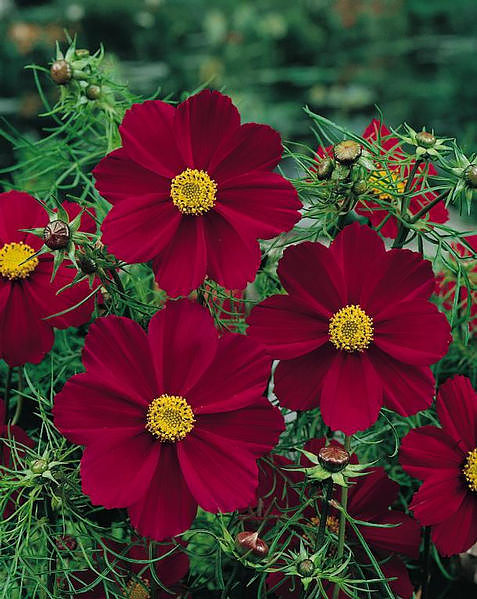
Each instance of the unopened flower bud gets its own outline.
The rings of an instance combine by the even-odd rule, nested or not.
[[[60,220],[55,220],[48,223],[43,232],[43,239],[46,246],[53,250],[57,250],[66,248],[70,239],[71,233],[68,224]]]
[[[257,532],[245,531],[244,532],[238,533],[236,537],[236,547],[241,554],[245,554],[249,552],[259,557],[264,557],[269,553],[269,548],[267,544],[263,539],[259,538]]]
[[[297,568],[298,573],[304,577],[308,577],[312,575],[315,570],[315,566],[314,562],[310,559],[307,558],[298,563]]]
[[[88,56],[89,56],[89,50],[87,49],[76,49],[75,52],[75,56],[78,58],[84,58]]]
[[[50,69],[50,74],[53,81],[59,85],[64,85],[68,83],[72,78],[72,70],[70,65],[65,59],[55,60]]]
[[[316,168],[316,175],[319,180],[324,180],[329,179],[334,169],[334,166],[332,161],[330,158],[326,157],[319,162]]]
[[[416,140],[419,146],[425,148],[430,148],[434,146],[436,142],[436,139],[434,135],[430,133],[425,131],[422,131],[416,134]]]
[[[465,173],[465,178],[470,187],[475,188],[477,188],[477,165],[473,164],[471,164],[466,168]]]
[[[71,551],[75,550],[77,546],[77,542],[75,538],[70,535],[63,535],[56,538],[55,543],[59,551]]]
[[[77,253],[76,258],[79,267],[82,272],[87,275],[95,273],[97,270],[97,266],[94,260],[82,253]]]
[[[31,471],[35,474],[42,474],[48,470],[48,463],[46,460],[42,459],[36,459],[31,466]]]
[[[356,195],[360,195],[366,192],[367,190],[367,184],[365,180],[361,179],[361,180],[356,181],[353,186],[353,191]]]
[[[362,151],[361,145],[357,142],[353,140],[344,140],[335,145],[333,149],[334,156],[339,163],[347,165],[350,165],[357,161],[361,155]]]
[[[329,472],[334,473],[339,472],[345,468],[350,462],[350,455],[348,451],[341,447],[333,445],[329,445],[319,450],[318,457],[319,462],[322,467]]]
[[[86,96],[91,100],[98,100],[101,95],[101,87],[97,85],[93,84],[87,87],[86,92]]]

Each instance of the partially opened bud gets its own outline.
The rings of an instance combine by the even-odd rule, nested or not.
[[[420,131],[422,132],[417,133],[416,138],[418,145],[424,148],[430,148],[434,146],[436,142],[436,139],[434,135],[430,133],[425,131]]]
[[[465,171],[465,178],[470,187],[475,188],[477,188],[477,165],[473,164],[469,165]]]
[[[316,175],[319,180],[325,180],[330,178],[334,168],[333,161],[329,158],[325,158],[319,162],[316,168]]]
[[[244,531],[245,532],[238,533],[236,537],[236,546],[241,555],[250,552],[259,557],[264,557],[269,553],[269,548],[266,542],[258,536],[258,532]]]
[[[64,85],[68,83],[72,78],[72,70],[70,64],[66,60],[62,59],[54,62],[50,68],[50,74],[53,81],[59,85]]]
[[[45,228],[43,234],[43,239],[46,246],[53,250],[57,250],[66,248],[70,239],[71,233],[68,224],[60,220],[50,221]]]
[[[348,451],[341,447],[333,445],[329,445],[320,449],[318,455],[319,462],[323,468],[329,472],[334,473],[339,472],[345,468],[350,462],[350,455]]]
[[[350,165],[357,161],[361,155],[362,151],[361,145],[357,142],[353,140],[345,140],[340,142],[334,146],[333,151],[335,157],[338,162],[346,165]]]

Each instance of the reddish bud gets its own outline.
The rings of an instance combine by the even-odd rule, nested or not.
[[[362,152],[362,148],[360,144],[353,140],[345,140],[340,142],[334,146],[333,151],[335,157],[338,162],[342,164],[348,165],[352,164],[358,160]]]
[[[77,542],[75,538],[70,535],[63,535],[56,538],[55,543],[58,550],[63,551],[71,551],[75,550],[77,546]]]
[[[238,533],[236,537],[236,547],[241,554],[245,554],[249,552],[259,557],[264,557],[269,553],[269,548],[267,544],[263,539],[259,538],[257,532],[245,531],[244,532]]]
[[[46,246],[53,250],[57,250],[66,248],[70,239],[71,233],[68,224],[60,220],[50,221],[45,228],[43,234],[43,239]]]
[[[349,464],[350,458],[350,454],[344,448],[332,445],[325,446],[319,450],[318,457],[319,462],[323,468],[329,472],[334,473],[339,472],[345,468]]]
[[[53,81],[59,85],[64,85],[68,83],[72,78],[72,70],[70,64],[65,60],[61,59],[54,62],[50,68],[50,74]]]
[[[416,140],[419,146],[425,148],[430,148],[434,146],[436,142],[436,139],[434,135],[430,133],[425,131],[422,131],[416,134]]]

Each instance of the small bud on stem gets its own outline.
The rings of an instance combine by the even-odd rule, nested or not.
[[[362,148],[360,144],[353,140],[345,140],[340,142],[334,146],[333,151],[335,159],[340,163],[346,165],[350,165],[356,162],[360,157],[362,152]]]
[[[307,558],[298,563],[297,570],[299,574],[305,577],[308,577],[312,575],[315,570],[315,566],[314,562],[310,559]]]
[[[61,85],[65,85],[71,81],[72,77],[72,70],[70,64],[66,60],[60,59],[62,60],[56,60],[52,65],[50,69],[50,73],[51,77],[56,84]]]
[[[350,454],[344,448],[332,445],[325,446],[319,450],[318,457],[319,462],[323,468],[329,472],[334,473],[340,472],[342,470],[349,464],[350,458]]]
[[[249,552],[259,557],[264,557],[269,553],[269,548],[267,544],[263,539],[259,538],[257,532],[245,531],[244,532],[238,533],[236,537],[236,547],[241,554],[245,554]]]
[[[97,85],[93,84],[89,85],[86,89],[86,96],[91,100],[96,100],[100,98],[101,94],[101,87]]]
[[[57,250],[66,248],[70,240],[71,234],[68,224],[60,220],[53,220],[45,228],[43,234],[43,239],[46,246],[53,250]]]
[[[319,180],[324,180],[329,179],[334,169],[334,166],[332,161],[330,158],[326,157],[318,163],[318,165],[316,168],[316,175]]]
[[[477,188],[477,165],[471,164],[466,168],[465,173],[465,178],[467,182],[471,188]]]
[[[425,131],[422,131],[416,134],[416,140],[419,146],[427,149],[432,147],[436,144],[436,139],[434,135],[430,133]]]

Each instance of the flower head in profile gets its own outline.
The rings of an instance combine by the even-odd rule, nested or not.
[[[86,372],[73,376],[55,398],[54,415],[56,427],[71,441],[85,446],[81,467],[82,489],[94,504],[110,508],[127,507],[132,524],[142,535],[161,540],[187,530],[195,517],[198,505],[208,512],[229,512],[252,504],[258,481],[257,458],[273,449],[284,426],[280,412],[263,396],[270,370],[270,361],[255,341],[240,335],[230,334],[219,338],[211,317],[205,308],[186,300],[169,304],[152,318],[147,335],[133,320],[114,316],[98,319],[91,327],[86,339],[83,360]]]
[[[104,539],[106,549],[104,553],[105,561],[111,570],[106,578],[115,580],[107,585],[118,591],[127,599],[173,599],[182,595],[182,589],[179,583],[189,569],[189,560],[186,553],[180,550],[177,542],[170,541],[152,546],[149,542],[138,538],[133,540],[133,544]],[[105,599],[106,595],[102,578],[93,569],[70,573],[70,579],[77,593],[73,596],[77,599]],[[153,596],[151,567],[155,569],[156,576],[167,589],[158,588]],[[89,591],[81,592],[84,587],[93,585]],[[155,561],[153,566],[151,563],[151,556]],[[94,556],[98,562],[98,556]]]
[[[63,264],[59,267],[52,282],[53,254],[46,253],[30,259],[43,245],[42,239],[30,233],[23,232],[19,229],[31,229],[45,226],[48,222],[48,214],[34,198],[23,192],[11,191],[0,194],[0,356],[11,366],[17,366],[28,362],[39,363],[54,344],[54,327],[61,328],[80,325],[88,321],[94,306],[94,300],[90,299],[81,303],[90,293],[87,280],[59,292],[58,291],[73,281],[76,271]],[[60,316],[49,319],[45,318],[71,308],[78,304],[82,304]]]
[[[450,341],[450,328],[445,317],[428,299],[436,285],[431,264],[416,253],[400,249],[386,250],[380,237],[368,227],[356,223],[345,228],[328,248],[320,243],[307,242],[287,248],[278,266],[278,275],[288,295],[275,295],[258,304],[251,312],[247,334],[264,344],[273,358],[281,360],[275,372],[275,391],[282,405],[294,410],[305,410],[320,407],[324,422],[334,430],[343,430],[347,435],[367,428],[375,422],[383,405],[406,417],[430,406],[434,395],[434,380],[429,366],[444,356]]]
[[[376,157],[375,162],[376,169],[371,173],[368,182],[368,193],[366,199],[361,199],[355,208],[357,213],[368,218],[373,227],[380,227],[381,234],[387,238],[396,238],[398,231],[398,222],[395,216],[390,216],[385,204],[392,204],[393,208],[399,211],[401,207],[400,200],[396,203],[396,197],[404,192],[407,180],[415,163],[414,159],[408,160],[401,149],[399,139],[392,136],[391,131],[377,119],[373,119],[364,132],[362,137],[375,147],[384,160],[381,164]],[[427,178],[438,174],[433,164],[427,166],[419,166],[415,176],[411,182],[408,190],[411,195],[408,208],[408,216],[414,216],[437,196],[435,192],[428,190]],[[426,223],[445,223],[450,218],[443,201],[431,208],[426,216]],[[326,148],[319,148],[317,153],[320,158],[331,154],[331,147]],[[378,201],[373,201],[373,195]]]
[[[399,597],[408,598],[412,597],[413,589],[406,567],[401,555],[417,558],[419,553],[420,527],[411,517],[400,511],[390,508],[395,504],[399,494],[399,485],[387,477],[383,468],[371,468],[366,475],[350,481],[347,512],[356,520],[381,525],[375,527],[363,524],[357,527],[376,557],[386,578],[395,579],[390,582],[390,586]],[[287,459],[276,456],[281,459],[273,462],[273,470],[269,465],[266,474],[261,475],[262,483],[258,489],[265,491],[261,499],[262,504],[269,512],[273,506],[283,506],[282,519],[290,519],[293,514],[293,504],[298,511],[303,502],[293,485],[278,485],[274,494],[266,482],[272,477],[283,480],[283,475],[288,476],[290,471],[281,474],[276,471],[291,464]],[[300,596],[301,585],[295,580],[284,577],[283,573],[279,572],[268,575],[267,581],[269,588],[277,587],[273,591],[282,599],[293,599]],[[311,505],[305,509],[300,520],[295,524],[303,526],[303,532],[296,536],[292,544],[298,545],[300,537],[305,534],[313,544],[319,525],[319,515]],[[353,549],[356,558],[373,578],[377,577],[361,545],[352,528],[348,526],[345,531],[346,541]],[[337,536],[339,526],[339,512],[331,505],[326,525],[329,532]],[[325,444],[325,439],[313,439],[304,446],[307,451],[316,454]],[[352,463],[358,464],[357,456],[353,454],[351,458]],[[333,445],[342,448],[340,442],[332,441]],[[309,465],[308,459],[303,458],[303,465]],[[319,501],[317,506],[321,511],[321,505]],[[333,584],[329,592],[331,598]],[[343,592],[339,598],[347,596]]]
[[[439,551],[444,555],[451,555],[465,551],[477,542],[477,395],[468,378],[461,376],[455,376],[441,385],[437,400],[437,413],[442,428],[429,425],[413,430],[403,439],[400,452],[400,463],[407,473],[424,482],[414,496],[410,507],[418,521],[425,526],[431,526],[432,539]]]
[[[254,279],[260,262],[259,239],[269,239],[291,229],[298,220],[301,204],[291,183],[273,171],[281,159],[282,147],[279,134],[268,126],[254,123],[241,124],[239,112],[228,97],[214,91],[204,90],[175,107],[162,101],[149,101],[135,105],[126,113],[120,129],[123,146],[103,159],[94,171],[97,190],[114,206],[102,225],[103,239],[110,252],[128,263],[151,261],[158,285],[171,296],[185,295],[200,285],[207,276],[228,289],[242,289]]]

